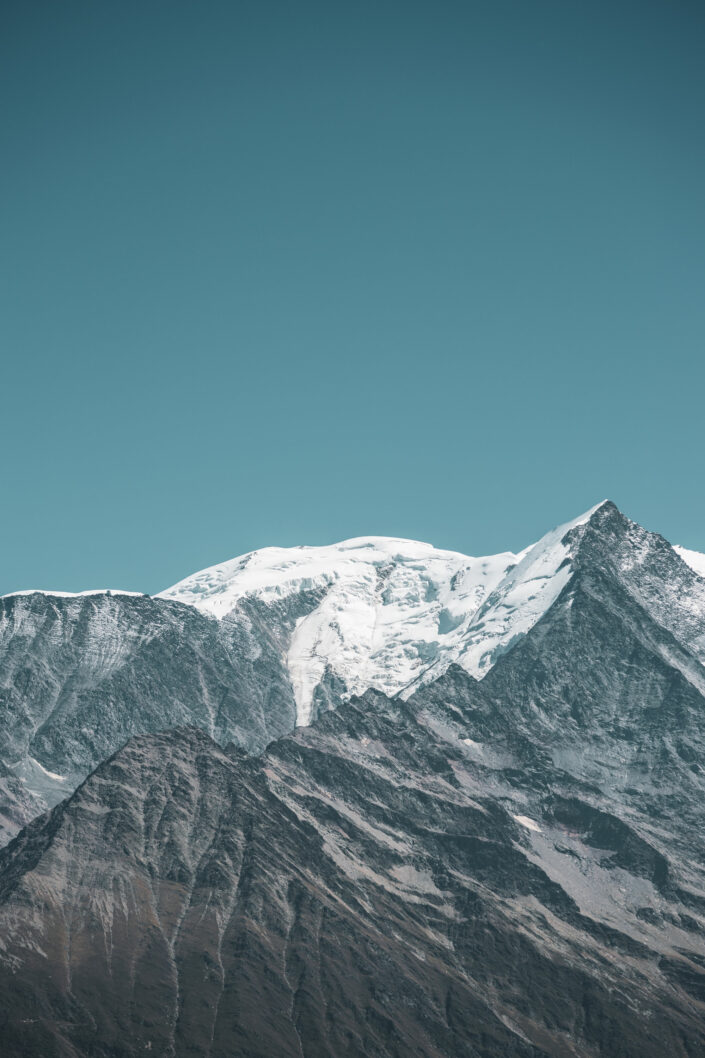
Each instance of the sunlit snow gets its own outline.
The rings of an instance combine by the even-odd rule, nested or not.
[[[681,559],[695,572],[701,577],[705,579],[705,554],[695,551],[687,549],[678,545],[674,545],[674,549]]]
[[[599,506],[562,525],[523,552],[474,557],[437,549],[426,543],[386,537],[356,538],[330,546],[262,549],[199,572],[160,594],[190,605],[219,619],[233,611],[241,600],[252,596],[268,604],[307,590],[318,590],[321,602],[299,617],[289,644],[287,663],[297,703],[297,722],[302,725],[311,721],[315,691],[328,669],[344,683],[348,696],[373,687],[387,694],[410,694],[415,686],[440,674],[456,661],[472,675],[480,678],[513,642],[528,631],[555,600],[570,577],[569,548],[562,542],[567,532],[585,523]]]
[[[528,817],[521,815],[513,815],[513,818],[524,827],[534,832],[541,833],[541,829],[536,822]]]
[[[486,558],[473,558],[414,541],[371,536],[322,547],[266,548],[199,573],[161,594],[188,604],[219,618],[232,611],[243,597],[254,596],[266,603],[314,588],[323,594],[314,610],[299,617],[290,642],[287,662],[296,697],[298,724],[310,722],[314,691],[328,667],[344,680],[349,694],[361,693],[370,686],[392,695],[413,682],[443,653],[450,661],[459,648],[470,617],[517,559],[511,552]]]

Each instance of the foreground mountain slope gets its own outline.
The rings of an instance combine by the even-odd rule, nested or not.
[[[663,857],[642,833],[642,821],[592,807],[580,783],[547,767],[539,790],[535,767],[525,781],[508,747],[487,738],[481,761],[465,737],[472,706],[395,702],[371,692],[277,743],[258,761],[227,753],[194,728],[138,737],[94,773],[72,797],[26,829],[0,856],[0,993],[6,1000],[2,1032],[6,1056],[111,1055],[312,1056],[373,1055],[655,1058],[699,1055],[705,1045],[705,950],[702,909],[684,908],[679,892],[681,864]]]

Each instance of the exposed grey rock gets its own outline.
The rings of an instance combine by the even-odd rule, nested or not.
[[[23,783],[22,778],[0,761],[0,846],[4,845],[7,841],[19,831],[25,823],[41,813],[46,805],[44,800],[32,794]]]
[[[296,708],[284,658],[286,632],[310,602],[304,595],[263,613],[257,602],[245,603],[233,614],[220,622],[182,604],[162,599],[104,593],[71,598],[38,593],[0,598],[0,762],[10,778],[0,786],[0,810],[8,833],[46,807],[58,803],[98,764],[134,734],[186,724],[197,725],[223,744],[231,740],[251,752],[260,751],[270,740],[294,728]],[[24,779],[28,797],[24,799],[12,776]]]
[[[8,998],[2,1032],[5,1055],[161,1055],[422,1056],[628,1058],[695,1057],[705,1045],[703,909],[683,903],[681,862],[664,857],[641,833],[643,822],[594,808],[581,784],[547,769],[538,788],[536,761],[526,780],[501,742],[478,752],[458,737],[466,728],[466,707],[460,698],[447,715],[432,702],[396,703],[372,692],[324,715],[317,725],[275,742],[259,760],[225,752],[200,731],[189,729],[137,737],[93,774],[71,798],[29,826],[0,855],[0,995]]]

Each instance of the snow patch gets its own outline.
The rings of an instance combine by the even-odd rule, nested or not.
[[[66,777],[50,771],[46,768],[38,761],[34,757],[29,757],[28,759],[32,766],[39,770],[39,772],[49,779],[58,782],[62,783],[66,782]]]
[[[523,815],[513,815],[513,818],[521,825],[533,832],[542,833],[541,829],[535,821]]]
[[[570,532],[586,524],[590,517],[604,504],[600,503],[577,518],[561,525],[547,534],[537,543],[521,553],[516,564],[506,574],[475,615],[465,640],[465,646],[458,660],[467,671],[479,679],[491,668],[495,661],[531,629],[555,601],[572,576],[570,561],[571,549],[565,539]]]
[[[690,550],[678,545],[674,545],[674,549],[679,556],[696,574],[705,579],[705,554],[696,551]]]

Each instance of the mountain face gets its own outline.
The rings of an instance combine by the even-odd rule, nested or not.
[[[326,675],[332,678],[339,694],[359,694],[371,687],[392,695],[418,680],[432,664],[453,661],[473,615],[518,559],[510,553],[478,558],[436,549],[424,543],[386,538],[360,538],[329,547],[268,548],[198,573],[163,593],[161,597],[178,600],[220,619],[236,610],[242,599],[256,597],[265,605],[282,598],[294,599],[303,591],[316,591],[321,598],[317,605],[299,618],[287,651],[287,664],[295,691],[298,724],[307,724],[315,717]]]
[[[98,592],[79,595],[20,593],[0,599],[0,704],[3,736],[0,764],[8,776],[0,782],[0,842],[44,807],[54,805],[132,734],[194,723],[222,744],[232,741],[249,752],[259,752],[273,739],[311,721],[336,703],[369,688],[405,696],[442,675],[454,662],[479,679],[539,621],[583,563],[609,567],[611,576],[655,611],[653,616],[702,660],[705,640],[705,589],[697,571],[703,556],[677,549],[626,519],[608,501],[557,529],[521,553],[472,558],[410,541],[367,537],[324,548],[265,549],[199,573],[154,598],[127,593]]]
[[[624,808],[591,784],[541,758],[540,744],[506,739],[511,716],[501,717],[498,735],[479,729],[472,680],[458,667],[438,684],[432,700],[424,689],[408,704],[369,691],[251,759],[223,750],[195,728],[137,737],[94,773],[71,798],[28,827],[0,855],[0,995],[11,997],[2,1031],[6,1055],[257,1055],[531,1056],[694,1057],[705,1047],[705,903],[701,871],[676,850],[663,853],[658,821]]]
[[[257,598],[264,606],[313,590],[321,599],[307,614],[299,604],[293,608],[300,614],[286,656],[296,698],[298,724],[307,724],[317,715],[316,697],[327,674],[334,678],[339,695],[361,694],[370,687],[389,695],[406,694],[440,676],[454,662],[478,679],[484,676],[498,659],[535,625],[579,570],[585,566],[604,568],[664,626],[705,661],[705,560],[704,556],[675,547],[626,518],[607,500],[573,521],[563,524],[520,553],[473,558],[410,541],[366,537],[330,547],[285,549],[268,548],[200,572],[162,593],[161,597],[178,600],[220,619],[235,612],[244,599]]]
[[[265,549],[199,573],[155,597],[101,591],[76,596],[25,592],[0,598],[0,769],[0,839],[68,794],[98,764],[133,735],[185,724],[198,726],[222,745],[232,741],[249,752],[259,752],[273,739],[311,721],[336,703],[371,688],[405,696],[442,675],[454,662],[479,679],[537,623],[584,566],[604,570],[701,662],[705,656],[705,582],[697,573],[699,556],[675,549],[625,518],[607,501],[557,529],[521,553],[474,558],[409,541],[368,537],[322,548]]]
[[[296,705],[285,659],[286,643],[296,620],[285,600],[264,612],[256,599],[243,601],[236,617],[216,621],[181,603],[141,596],[101,593],[70,597],[33,593],[0,598],[0,767],[0,823],[8,837],[43,808],[67,796],[87,774],[135,733],[159,730],[181,724],[197,725],[222,744],[232,741],[252,752],[261,751],[268,742],[295,727]],[[295,602],[301,609],[312,603],[301,595]]]
[[[0,854],[0,1039],[8,1058],[31,1056],[234,1055],[613,1058],[696,1058],[705,1052],[705,592],[700,556],[675,548],[604,503],[517,555],[476,560],[401,541],[357,540],[329,549],[266,550],[199,574],[156,598],[110,594],[60,597],[37,593],[3,598],[0,649],[4,748],[0,782],[8,833],[49,804]]]
[[[185,724],[197,725],[222,744],[232,741],[249,752],[259,752],[273,739],[312,719],[340,699],[374,686],[392,695],[421,677],[430,665],[450,664],[472,615],[516,560],[511,553],[478,560],[409,541],[375,539],[349,542],[329,548],[266,549],[200,573],[155,598],[132,593],[90,592],[78,595],[36,592],[19,593],[0,598],[0,845],[38,812],[67,796],[86,775],[132,735]]]

